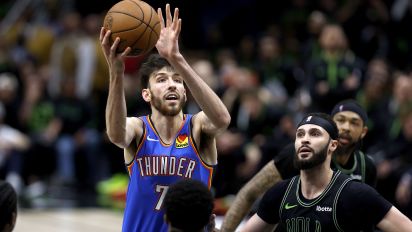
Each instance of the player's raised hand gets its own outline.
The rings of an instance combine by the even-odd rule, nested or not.
[[[166,16],[166,23],[164,20],[161,8],[158,9],[158,14],[161,26],[160,36],[157,42],[156,47],[160,55],[167,59],[179,53],[179,49],[178,42],[179,36],[181,29],[181,20],[179,17],[179,9],[175,7],[173,18],[172,17],[170,8],[170,4],[166,4],[166,8],[165,12]]]
[[[108,30],[107,30],[103,27],[102,26],[100,33],[100,41],[102,49],[110,70],[111,74],[123,74],[125,68],[124,61],[125,57],[128,55],[132,48],[128,47],[121,53],[116,55],[117,48],[120,41],[120,38],[116,38],[112,45],[111,46],[109,40],[111,32],[112,31]]]

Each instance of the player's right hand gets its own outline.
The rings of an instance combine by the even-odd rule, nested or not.
[[[121,53],[116,55],[117,48],[120,41],[120,38],[116,38],[112,45],[110,45],[110,39],[111,31],[107,30],[103,27],[102,26],[100,33],[100,41],[103,52],[109,67],[110,73],[113,74],[118,74],[122,75],[125,69],[124,60],[126,56],[130,53],[131,49],[132,48],[128,47]]]

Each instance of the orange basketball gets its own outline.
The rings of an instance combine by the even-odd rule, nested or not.
[[[117,37],[121,38],[119,43],[117,53],[123,52],[127,47],[131,47],[131,51],[128,56],[135,56],[147,54],[149,52],[153,49],[159,37],[161,25],[157,13],[149,4],[143,1],[135,0],[124,0],[113,5],[107,13],[104,19],[104,27],[109,30],[111,30],[110,45]]]

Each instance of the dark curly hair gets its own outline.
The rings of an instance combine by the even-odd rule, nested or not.
[[[213,208],[213,198],[211,193],[207,187],[200,181],[190,179],[186,179],[177,182],[170,187],[165,197],[164,204],[166,216],[171,225],[172,226],[184,232],[190,232],[199,231],[208,224]]]
[[[153,53],[146,57],[140,67],[138,72],[138,76],[140,79],[141,89],[144,89],[149,87],[149,81],[150,75],[154,72],[163,68],[164,67],[169,67],[173,69],[170,63],[164,58],[159,55],[160,54]]]
[[[13,213],[17,214],[17,195],[15,191],[11,185],[7,182],[0,180],[0,231],[4,231],[6,225],[11,224],[12,224],[13,214]]]

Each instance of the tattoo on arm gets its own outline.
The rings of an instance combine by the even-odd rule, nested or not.
[[[228,231],[235,231],[237,227],[241,221],[246,215],[250,210],[255,201],[265,192],[272,186],[276,183],[282,180],[280,175],[273,162],[271,161],[248,182],[238,193],[234,201],[226,214],[220,230],[223,232]]]

